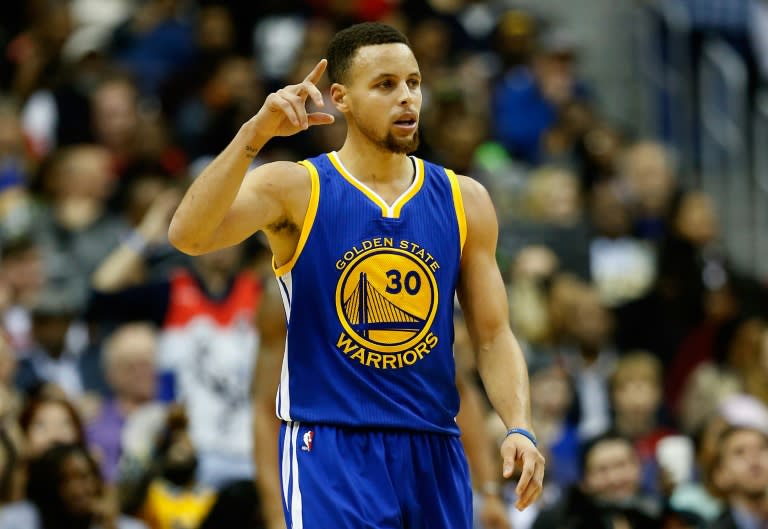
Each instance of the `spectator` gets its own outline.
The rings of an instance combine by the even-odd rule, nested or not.
[[[153,401],[156,394],[156,357],[157,339],[156,332],[150,324],[134,323],[124,325],[115,330],[103,346],[103,368],[112,393],[109,399],[102,403],[96,415],[88,424],[86,429],[89,446],[98,453],[103,474],[107,483],[112,483],[117,479],[118,466],[122,453],[122,434],[125,421],[137,409]]]
[[[661,241],[669,228],[666,222],[673,199],[677,190],[676,167],[670,154],[660,143],[649,141],[642,141],[628,147],[623,154],[619,167],[619,175],[630,205],[635,233],[640,237],[655,242]]]
[[[27,489],[28,502],[20,502],[6,508],[0,515],[0,529],[146,529],[144,525],[136,520],[119,515],[114,501],[107,495],[95,461],[83,446],[78,444],[54,445],[31,464]]]
[[[613,412],[613,426],[615,431],[633,442],[641,465],[643,490],[650,493],[660,493],[661,478],[656,459],[656,450],[658,442],[665,437],[676,432],[663,422],[664,412],[662,408],[662,366],[656,357],[646,351],[633,351],[620,358],[610,379],[611,400]]]
[[[60,397],[49,395],[44,395],[28,401],[20,416],[19,421],[22,431],[25,436],[25,456],[36,458],[56,444],[84,443],[85,437],[81,419],[73,405],[68,401]]]
[[[708,527],[711,529],[746,529],[765,526],[768,522],[768,513],[765,508],[768,497],[768,434],[760,429],[741,426],[727,428],[720,436],[714,461],[710,470],[713,483],[726,503],[726,511]]]
[[[533,525],[533,529],[559,529],[565,527],[576,529],[612,529],[618,527],[635,529],[659,527],[658,507],[653,500],[642,496],[640,491],[641,473],[639,460],[630,441],[616,434],[608,433],[588,441],[583,448],[581,457],[583,476],[579,485],[571,488],[558,504],[542,512]]]
[[[195,447],[190,437],[188,420],[183,407],[172,406],[168,411],[165,425],[156,443],[152,465],[134,497],[127,500],[128,509],[132,512],[132,505],[139,505],[137,515],[146,522],[150,529],[196,529],[210,510],[216,498],[215,491],[199,484],[195,476],[198,459]]]
[[[81,145],[59,150],[43,174],[43,186],[50,202],[37,221],[37,227],[49,282],[55,282],[57,287],[66,290],[67,299],[79,310],[84,306],[88,290],[89,278],[98,264],[117,244],[127,229],[124,220],[108,210],[107,203],[113,189],[113,172],[108,152],[103,148],[92,145]]]
[[[20,358],[15,381],[17,387],[24,392],[30,392],[44,384],[53,384],[59,387],[68,398],[75,399],[84,396],[84,390],[79,353],[68,339],[77,311],[67,294],[48,289],[44,291],[32,309],[32,333],[33,343],[28,347],[20,351]]]
[[[612,342],[612,315],[603,305],[596,290],[586,284],[579,292],[567,310],[564,321],[565,341],[558,352],[565,368],[574,381],[579,413],[578,431],[582,439],[587,439],[607,431],[611,424],[609,387],[608,380],[615,367],[617,355]]]
[[[522,248],[531,244],[545,245],[555,253],[559,260],[561,269],[575,274],[584,279],[589,278],[588,230],[583,214],[583,208],[578,181],[572,172],[556,167],[543,167],[532,172],[527,183],[524,201],[522,208],[523,218],[513,219],[504,226],[504,232],[500,238],[499,251],[513,256]]]
[[[572,37],[561,29],[549,31],[540,39],[531,66],[518,66],[506,72],[504,76],[493,88],[492,116],[495,136],[508,150],[511,154],[531,164],[535,164],[541,161],[543,134],[556,124],[559,110],[572,101],[586,99],[586,89],[576,76],[577,46]]]
[[[632,231],[632,220],[616,180],[597,182],[591,189],[589,205],[592,232],[589,248],[590,275],[604,303],[611,308],[639,298],[647,292],[655,278],[655,252],[650,244],[633,236]]]
[[[193,258],[190,269],[178,269],[167,279],[132,286],[131,281],[143,266],[143,247],[138,247],[131,241],[126,241],[105,260],[93,276],[95,291],[88,308],[87,317],[94,322],[117,323],[132,321],[150,321],[161,328],[157,362],[164,382],[159,389],[162,400],[178,399],[186,404],[190,417],[190,433],[200,456],[200,479],[206,485],[219,486],[230,480],[254,478],[251,456],[251,407],[250,386],[257,345],[255,323],[261,292],[260,282],[252,271],[242,267],[242,247],[238,246]],[[170,214],[176,203],[174,195],[160,195],[145,216],[139,235],[149,240],[166,235]]]
[[[25,350],[31,346],[33,341],[32,332],[32,321],[30,310],[38,302],[46,280],[45,265],[40,247],[30,235],[22,236],[4,244],[0,256],[0,290],[4,291],[4,298],[0,305],[0,312],[2,312],[2,325],[9,338],[13,348],[17,351]]]

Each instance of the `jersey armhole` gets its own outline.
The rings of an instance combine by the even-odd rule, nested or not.
[[[456,215],[460,240],[460,254],[462,254],[467,232],[467,226],[465,212],[457,175],[451,169],[444,169],[447,175],[450,183]]]
[[[299,240],[294,253],[290,260],[281,266],[277,267],[273,255],[272,262],[273,270],[276,276],[280,277],[290,272],[297,261],[307,241],[316,217],[319,201],[320,186],[319,181],[319,175],[317,169],[314,164],[307,160],[297,162],[306,168],[310,174],[311,186],[310,198],[302,227],[301,228]]]

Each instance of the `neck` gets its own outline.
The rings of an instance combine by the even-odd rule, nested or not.
[[[632,439],[634,439],[646,434],[652,430],[655,424],[654,416],[647,415],[617,414],[615,418],[616,429],[624,435]]]
[[[350,131],[343,146],[337,153],[346,168],[357,178],[364,183],[393,183],[403,178],[412,178],[412,166],[410,160],[406,154],[392,152],[384,149],[365,138],[360,138],[361,134]]]
[[[731,498],[730,501],[732,507],[746,511],[756,517],[763,519],[768,519],[768,494],[753,495],[740,494]]]
[[[204,267],[198,267],[197,272],[205,287],[210,294],[216,296],[224,292],[228,285],[228,279],[227,275]]]
[[[124,418],[129,417],[134,411],[140,407],[144,403],[137,400],[123,395],[123,396],[117,395],[119,396],[115,396],[115,402],[118,410],[120,414]]]

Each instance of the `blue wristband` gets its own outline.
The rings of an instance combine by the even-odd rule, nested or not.
[[[513,434],[518,434],[523,436],[530,440],[535,447],[539,444],[534,434],[527,430],[522,428],[512,428],[507,431],[505,438]]]

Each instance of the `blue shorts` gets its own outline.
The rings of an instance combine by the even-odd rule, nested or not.
[[[307,425],[297,422],[282,424],[280,435],[280,452],[283,504],[288,529],[304,529],[470,529],[472,525],[472,493],[468,466],[460,437],[418,432],[357,430],[325,425]]]

